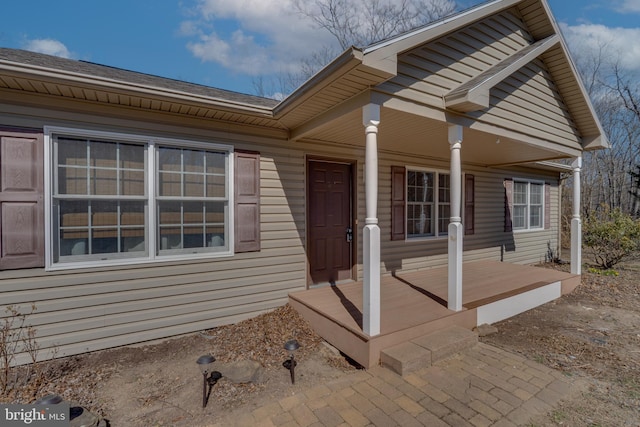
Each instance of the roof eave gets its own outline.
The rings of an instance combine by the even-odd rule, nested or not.
[[[392,55],[397,55],[418,45],[426,42],[432,39],[457,30],[490,14],[496,13],[509,8],[524,0],[495,0],[471,8],[444,18],[417,29],[371,45],[364,49],[364,54],[370,57],[370,61],[376,60],[382,61]]]
[[[272,108],[216,98],[181,91],[134,83],[57,69],[50,69],[34,65],[4,60],[0,60],[0,72],[16,77],[36,79],[40,81],[44,80],[54,84],[62,84],[83,87],[88,87],[110,91],[116,90],[128,93],[137,94],[170,100],[171,99],[185,103],[191,103],[195,102],[217,109],[272,118]]]
[[[556,172],[563,173],[569,172],[573,170],[572,166],[554,161],[540,161],[529,164],[539,169],[548,170]]]
[[[583,149],[586,151],[590,151],[602,149],[606,149],[610,148],[610,145],[608,139],[604,133],[603,134],[590,137],[584,137],[582,143]]]
[[[559,38],[559,46],[563,51],[568,63],[570,69],[578,86],[584,100],[598,130],[599,135],[588,137],[584,137],[582,144],[583,149],[589,151],[593,150],[609,148],[609,142],[591,101],[590,97],[585,87],[571,55],[563,35],[548,4],[548,0],[539,0],[547,15],[555,33]]]
[[[333,81],[363,63],[363,52],[355,47],[351,47],[315,74],[273,108],[274,117],[280,117],[321,90],[325,82]]]

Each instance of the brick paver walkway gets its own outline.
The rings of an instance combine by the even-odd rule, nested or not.
[[[297,389],[292,396],[273,401],[248,413],[239,411],[215,426],[237,425],[242,426],[433,426],[525,426],[532,417],[546,413],[558,404],[560,400],[581,389],[583,383],[568,378],[559,372],[506,351],[481,343],[468,350],[404,377],[380,367],[347,375],[341,379],[306,390]]]

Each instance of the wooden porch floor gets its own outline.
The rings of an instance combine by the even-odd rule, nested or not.
[[[498,311],[491,304],[512,299],[553,285],[554,289],[550,293],[546,291],[540,304],[573,290],[580,280],[579,276],[544,268],[491,261],[466,262],[463,266],[463,310],[459,312],[448,311],[447,267],[381,277],[381,335],[370,337],[362,332],[362,282],[323,287],[289,294],[290,304],[305,317],[322,337],[365,367],[369,367],[378,363],[380,350],[452,325],[464,326],[470,329],[478,324],[478,308],[489,307]],[[531,299],[527,294],[527,305]]]

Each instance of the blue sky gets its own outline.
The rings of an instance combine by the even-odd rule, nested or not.
[[[331,38],[300,17],[291,13],[291,0],[58,0],[11,0],[4,3],[0,20],[0,46],[33,50],[246,93],[254,93],[253,82],[258,75],[267,76],[295,70],[298,58],[315,46],[332,42]],[[560,24],[571,48],[576,50],[593,48],[605,41],[609,53],[620,56],[622,65],[631,70],[640,71],[640,0],[548,0],[553,12]],[[459,0],[458,7],[465,8],[481,2],[476,0]]]

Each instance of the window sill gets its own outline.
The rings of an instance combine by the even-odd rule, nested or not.
[[[438,236],[429,236],[409,237],[405,238],[405,242],[423,242],[436,241],[440,241],[447,240],[448,236],[449,235],[442,235]]]
[[[188,254],[160,256],[153,258],[117,259],[95,261],[75,262],[61,262],[46,266],[44,271],[49,271],[80,270],[93,269],[107,267],[129,267],[142,266],[152,264],[163,264],[167,262],[192,261],[234,257],[234,253],[228,252],[217,252],[215,253],[194,253]]]
[[[532,228],[530,229],[514,229],[512,232],[515,234],[523,234],[536,232],[545,231],[545,229],[543,228]]]

